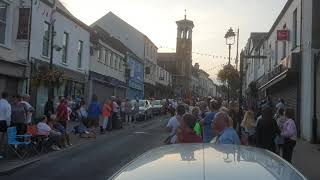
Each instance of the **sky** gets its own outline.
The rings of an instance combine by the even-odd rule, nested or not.
[[[158,52],[174,52],[176,45],[176,21],[184,18],[185,8],[187,12],[187,19],[192,20],[195,25],[193,32],[193,63],[199,63],[201,69],[205,70],[215,82],[218,70],[229,61],[223,57],[228,57],[228,49],[225,43],[224,35],[231,26],[235,31],[240,28],[239,43],[239,52],[245,45],[249,37],[251,32],[268,32],[287,0],[115,0],[60,0],[69,10],[72,14],[85,23],[89,25],[111,11],[118,16],[147,36],[154,42],[159,49]],[[232,48],[232,57],[236,57],[236,44]],[[219,56],[219,58],[213,58],[213,56]]]

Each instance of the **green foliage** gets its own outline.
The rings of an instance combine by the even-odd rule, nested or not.
[[[240,87],[240,76],[239,71],[238,71],[231,65],[226,65],[221,69],[220,69],[217,76],[219,81],[224,84],[229,84],[230,92],[231,97],[236,97]],[[224,88],[227,89],[227,87]]]

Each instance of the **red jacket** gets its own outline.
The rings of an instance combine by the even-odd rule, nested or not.
[[[201,137],[197,136],[193,130],[189,130],[189,129],[187,130],[181,130],[177,135],[178,139],[178,143],[202,143],[202,141]]]
[[[68,111],[67,107],[64,103],[60,103],[58,107],[57,108],[57,119],[60,121],[67,121],[68,119]]]

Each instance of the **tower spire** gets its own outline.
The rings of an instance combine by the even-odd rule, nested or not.
[[[185,13],[184,18],[186,21],[187,13],[185,8]]]

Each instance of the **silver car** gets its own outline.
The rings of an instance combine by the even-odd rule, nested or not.
[[[290,164],[275,154],[269,151],[252,147],[245,146],[229,145],[197,144],[180,144],[174,145],[163,146],[152,150],[142,155],[130,163],[109,179],[122,180],[169,180],[173,179],[178,180],[198,180],[202,179],[213,180],[233,180],[237,179],[242,180],[305,180],[307,179]]]

